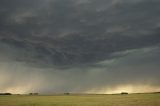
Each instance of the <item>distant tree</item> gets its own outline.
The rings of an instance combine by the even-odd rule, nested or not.
[[[64,93],[64,95],[70,95],[70,93]]]
[[[39,95],[39,93],[29,93],[29,95]]]
[[[5,93],[5,95],[13,95],[10,93]]]
[[[39,93],[33,93],[33,95],[39,95]]]
[[[10,93],[0,93],[0,95],[13,95]]]
[[[121,92],[122,95],[127,95],[129,93],[127,92]]]

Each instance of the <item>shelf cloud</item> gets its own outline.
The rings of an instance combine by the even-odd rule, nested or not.
[[[127,90],[130,92],[144,92],[133,86],[138,85],[145,89],[148,87],[148,93],[152,88],[153,92],[160,90],[160,79],[159,77],[160,73],[159,69],[160,57],[159,58],[160,50],[160,6],[160,1],[156,0],[99,0],[49,0],[1,0],[0,3],[0,92],[27,93],[31,92],[50,93],[77,92],[84,93],[88,92],[99,93],[108,93],[112,89],[116,89],[117,88],[123,91],[126,86],[132,86],[134,90]]]

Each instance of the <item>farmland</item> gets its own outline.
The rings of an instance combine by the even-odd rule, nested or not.
[[[128,95],[64,95],[46,96],[38,96],[20,95],[4,96],[0,96],[0,106],[160,106],[160,94],[132,94]]]

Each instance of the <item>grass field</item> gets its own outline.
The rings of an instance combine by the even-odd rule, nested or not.
[[[27,96],[21,95],[5,96],[0,96],[0,106],[160,106],[160,94],[132,94],[128,95],[68,95],[50,96]]]

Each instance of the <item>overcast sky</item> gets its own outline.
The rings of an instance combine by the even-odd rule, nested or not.
[[[112,93],[125,91],[130,92],[143,92],[160,91],[160,10],[160,0],[0,0],[0,92],[25,93],[31,92],[50,93],[76,92],[81,93]]]

